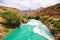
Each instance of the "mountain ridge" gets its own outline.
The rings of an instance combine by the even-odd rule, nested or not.
[[[15,8],[8,7],[2,6],[0,6],[0,13],[4,11],[13,11],[17,12],[21,17],[22,15],[22,13],[19,9]]]

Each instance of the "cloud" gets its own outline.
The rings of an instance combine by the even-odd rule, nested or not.
[[[17,8],[21,10],[27,10],[32,9],[32,10],[42,7],[47,7],[55,4],[60,3],[60,0],[0,0],[0,5],[11,7]]]

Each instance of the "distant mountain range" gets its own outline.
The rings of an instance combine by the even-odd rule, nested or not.
[[[60,3],[55,5],[42,9],[44,10],[36,12],[39,13],[43,15],[50,14],[50,15],[53,14],[51,15],[55,14],[59,14],[60,16]]]
[[[39,16],[37,15],[41,16],[49,17],[53,18],[51,17],[56,18],[60,18],[60,3],[46,8],[45,8],[41,11],[36,12],[34,15]]]
[[[0,12],[8,10],[12,10],[18,12],[20,14],[18,15],[27,16],[39,16],[37,15],[41,16],[42,14],[42,16],[47,15],[51,15],[49,16],[54,15],[60,16],[60,3],[46,8],[41,7],[36,10],[30,10],[32,9],[28,10],[19,10],[15,8],[8,7],[2,6],[0,6]]]
[[[46,15],[51,15],[49,16],[54,15],[60,16],[60,3],[46,8],[42,8],[42,7],[36,10],[29,11],[25,12],[23,12],[23,15],[27,14],[25,15],[29,16],[36,16],[41,15],[39,16],[43,15],[41,16]]]
[[[30,10],[32,9],[28,10],[22,10],[24,16],[34,16],[35,13],[41,11],[45,9],[46,8],[41,7],[35,10]]]

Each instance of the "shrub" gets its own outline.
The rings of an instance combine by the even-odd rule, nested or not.
[[[9,26],[15,26],[13,27],[19,26],[21,21],[21,17],[19,16],[17,12],[11,11],[5,11],[1,13],[1,18],[2,16],[5,20],[6,18],[6,24]]]
[[[35,17],[36,21],[37,20],[41,18],[38,16]]]
[[[57,23],[54,23],[54,30],[59,33],[60,31],[60,21],[59,20],[55,22]]]

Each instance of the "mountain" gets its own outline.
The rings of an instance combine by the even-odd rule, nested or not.
[[[15,8],[8,7],[2,6],[0,6],[0,13],[4,11],[13,11],[18,12],[19,15],[22,16],[22,13],[19,9]]]
[[[45,8],[42,12],[46,14],[60,14],[60,3],[46,8]]]
[[[38,11],[33,15],[36,15],[39,16],[37,15],[42,16],[49,17],[60,18],[60,3],[46,8],[45,7],[42,11]]]
[[[0,25],[1,23],[7,21],[5,19],[1,17],[1,13],[5,11],[11,11],[19,13],[18,14],[18,16],[23,17],[22,12],[19,10],[15,8],[8,7],[2,6],[0,6]]]
[[[43,10],[45,8],[41,7],[35,10],[30,10],[32,9],[28,10],[22,10],[23,15],[26,16],[35,16],[36,13]]]
[[[60,17],[60,3],[46,8],[41,7],[35,10],[30,10],[32,9],[28,10],[19,10],[15,8],[6,7],[2,6],[0,6],[0,12],[8,10],[12,10],[15,11],[19,13],[19,15],[26,16],[41,16],[52,17],[56,17],[56,18]]]
[[[60,3],[46,8],[44,8],[42,7],[36,10],[34,10],[22,11],[23,15],[26,16],[40,16],[49,17],[53,18],[51,17],[56,18],[60,18]]]

